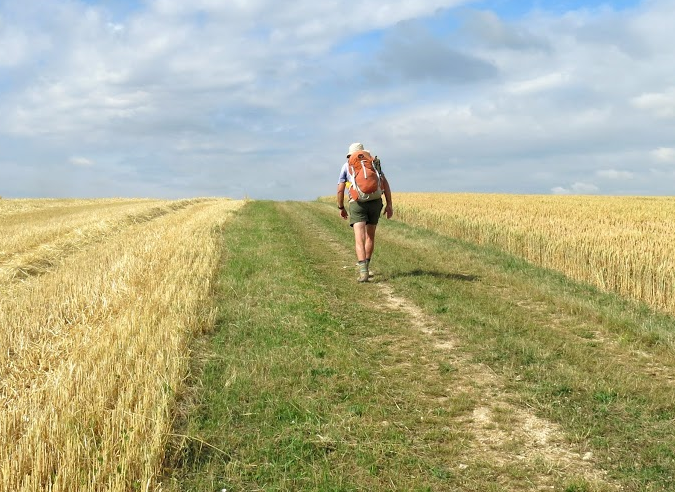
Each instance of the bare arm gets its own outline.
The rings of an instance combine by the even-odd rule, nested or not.
[[[390,187],[386,177],[383,176],[383,183],[384,193],[386,201],[385,209],[384,209],[387,219],[390,219],[393,215],[393,206]]]
[[[341,216],[346,219],[348,215],[346,210],[344,206],[344,195],[346,186],[344,182],[338,184],[337,191],[337,205],[340,210]]]

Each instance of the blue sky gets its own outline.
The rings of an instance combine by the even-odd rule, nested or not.
[[[498,192],[505,193],[644,195],[672,194],[675,172],[675,3],[670,0],[618,1],[553,1],[373,0],[322,2],[299,0],[291,3],[268,0],[153,0],[131,1],[96,0],[0,1],[0,197],[162,197],[218,196],[305,200],[334,193],[338,173],[350,142],[360,141],[379,155],[394,191]]]

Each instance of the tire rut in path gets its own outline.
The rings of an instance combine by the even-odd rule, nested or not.
[[[605,472],[596,469],[593,465],[591,453],[581,453],[571,448],[565,441],[563,433],[558,425],[535,415],[530,409],[518,407],[508,401],[508,394],[499,376],[484,365],[470,362],[465,354],[461,354],[461,343],[448,334],[449,328],[426,314],[410,300],[397,295],[388,283],[378,283],[377,287],[386,301],[383,308],[400,310],[407,315],[412,330],[426,339],[424,344],[430,344],[437,350],[451,351],[455,370],[453,385],[448,391],[467,391],[478,397],[479,404],[463,422],[474,437],[473,446],[482,459],[505,467],[512,463],[531,463],[533,467],[539,459],[547,462],[551,470],[581,476],[588,481],[606,487],[621,490],[608,482]],[[535,490],[553,489],[550,475],[529,476],[529,481],[535,485]],[[460,463],[458,467],[463,469],[469,465]],[[506,416],[507,424],[501,423]]]
[[[621,490],[620,486],[608,479],[606,472],[595,467],[592,453],[576,449],[567,442],[561,429],[557,424],[539,417],[530,408],[514,405],[502,379],[487,366],[470,362],[469,355],[461,352],[461,342],[452,335],[452,328],[426,313],[411,300],[397,294],[392,285],[377,277],[365,287],[378,290],[377,302],[372,302],[372,309],[391,310],[403,313],[408,323],[410,340],[385,337],[390,350],[410,351],[411,345],[423,350],[428,358],[435,358],[439,354],[452,359],[454,368],[452,386],[447,388],[447,394],[463,392],[471,395],[478,403],[469,414],[457,418],[462,426],[473,438],[467,463],[449,463],[448,467],[460,473],[472,466],[470,461],[491,463],[505,469],[515,466],[529,470],[546,470],[528,474],[527,481],[532,486],[526,490],[554,490],[557,479],[571,477],[580,477],[601,490]],[[335,276],[340,276],[346,268],[356,270],[353,249],[345,246],[330,229],[316,221],[309,213],[303,214],[299,208],[285,205],[282,210],[290,217],[304,215],[297,223],[307,231],[307,237],[328,246],[336,259],[323,267],[333,271]],[[433,369],[438,364],[428,363],[418,367],[428,372],[425,377],[434,378]],[[445,398],[436,398],[438,404]]]

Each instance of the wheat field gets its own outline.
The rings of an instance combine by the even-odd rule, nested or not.
[[[572,278],[645,303],[654,308],[675,314],[675,197],[541,196],[529,195],[428,193],[395,193],[393,198],[397,219],[474,243],[492,245],[521,257],[537,265],[559,271]]]
[[[0,491],[106,491],[157,490],[166,443],[170,436],[175,403],[188,370],[189,347],[192,336],[212,327],[214,321],[213,284],[220,253],[218,231],[244,202],[224,199],[160,200],[103,199],[99,200],[0,200],[0,427]]]

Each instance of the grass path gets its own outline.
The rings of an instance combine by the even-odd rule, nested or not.
[[[223,232],[226,245],[219,293],[221,310],[216,332],[196,346],[191,393],[184,395],[165,487],[172,490],[285,491],[429,490],[496,491],[667,491],[675,479],[673,319],[655,314],[495,251],[462,243],[389,220],[378,229],[374,282],[357,286],[351,230],[330,205],[318,203],[251,202]]]

